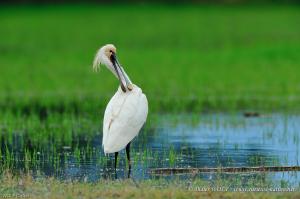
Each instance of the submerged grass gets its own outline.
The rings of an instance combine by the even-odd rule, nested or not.
[[[147,173],[148,168],[169,167],[209,167],[245,165],[250,166],[288,166],[292,160],[293,167],[298,157],[295,153],[295,159],[287,158],[285,162],[282,158],[287,155],[278,156],[268,152],[268,150],[255,150],[239,157],[240,146],[243,151],[243,143],[235,142],[218,137],[218,135],[227,136],[226,130],[233,131],[240,129],[242,133],[246,132],[245,137],[249,136],[247,129],[251,128],[251,124],[262,124],[261,129],[270,129],[272,134],[265,138],[274,142],[283,141],[282,145],[286,145],[282,137],[293,135],[297,127],[286,129],[284,133],[274,132],[273,128],[280,129],[279,121],[285,121],[283,126],[289,123],[290,128],[298,122],[288,115],[251,119],[247,119],[242,116],[217,114],[200,115],[174,115],[170,114],[166,115],[149,115],[149,122],[145,125],[137,139],[133,141],[132,156],[134,168],[140,169],[141,173]],[[59,177],[59,174],[66,173],[70,170],[86,166],[87,172],[90,164],[100,173],[102,168],[112,168],[114,158],[105,156],[101,147],[102,130],[100,119],[92,115],[88,117],[75,116],[71,114],[55,114],[43,119],[35,115],[16,117],[12,114],[0,115],[0,171],[7,170],[26,172],[34,171],[47,173],[47,175]],[[207,145],[207,150],[192,144],[198,139],[208,139],[208,132],[214,132],[216,137],[213,143]],[[122,168],[126,167],[126,160],[122,159],[118,167]],[[296,136],[289,144],[298,146],[298,140]],[[199,161],[199,156],[214,160],[212,164],[205,159]],[[233,149],[237,157],[231,155]],[[198,133],[199,124],[201,128]],[[250,133],[250,137],[255,135]],[[227,156],[223,157],[227,152]]]
[[[298,25],[300,17],[299,6],[224,7],[220,6],[168,6],[85,6],[2,7],[0,14],[1,25],[0,30],[0,37],[4,38],[0,45],[0,111],[9,110],[15,112],[36,112],[42,115],[45,109],[56,112],[92,112],[103,110],[109,98],[113,95],[118,83],[108,70],[103,69],[99,75],[92,73],[91,66],[93,56],[98,48],[105,43],[114,43],[118,48],[118,56],[134,83],[141,86],[148,97],[151,111],[191,111],[255,109],[280,110],[299,110],[300,90],[299,73],[300,29]]]

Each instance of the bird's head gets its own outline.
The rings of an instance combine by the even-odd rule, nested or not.
[[[125,93],[127,89],[131,91],[133,87],[131,82],[129,78],[120,64],[117,58],[116,53],[116,47],[112,44],[107,44],[100,48],[96,54],[93,64],[93,70],[97,72],[100,67],[101,64],[105,65],[115,76],[119,79],[121,88]]]

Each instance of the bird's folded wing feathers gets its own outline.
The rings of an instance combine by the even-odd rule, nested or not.
[[[146,96],[142,93],[141,89],[134,85],[134,89],[132,91],[124,93],[119,89],[110,101],[106,109],[103,124],[103,145],[105,153],[112,153],[120,150],[124,148],[139,132],[146,119],[148,111],[148,104]]]

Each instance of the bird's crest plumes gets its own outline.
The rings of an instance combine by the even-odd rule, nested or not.
[[[94,59],[93,64],[93,71],[97,72],[100,70],[101,60],[101,55],[102,57],[101,53],[102,55],[101,51],[101,47],[97,52]]]
[[[116,53],[116,49],[114,45],[112,44],[108,44],[106,45],[105,45],[98,50],[95,56],[93,63],[93,69],[96,73],[100,68],[101,63],[102,64],[107,65],[111,64],[109,58],[111,54],[112,53]]]

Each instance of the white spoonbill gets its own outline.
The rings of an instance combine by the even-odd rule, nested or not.
[[[116,50],[115,46],[111,44],[107,44],[99,49],[94,59],[93,68],[97,72],[101,64],[105,65],[119,80],[120,86],[117,91],[111,99],[108,104],[105,111],[103,123],[103,136],[102,143],[105,154],[110,153],[115,153],[115,169],[117,162],[118,152],[126,147],[126,152],[130,171],[131,167],[130,156],[130,143],[138,134],[146,120],[148,112],[148,104],[147,99],[140,88],[132,83],[125,71],[118,61],[116,54]]]

